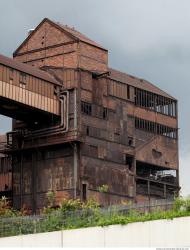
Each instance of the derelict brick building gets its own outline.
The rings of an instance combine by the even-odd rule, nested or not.
[[[45,205],[47,191],[55,190],[57,203],[63,198],[79,198],[85,200],[95,196],[102,203],[117,203],[127,200],[137,201],[162,198],[171,198],[179,191],[177,100],[147,81],[115,70],[108,67],[108,51],[100,45],[73,29],[45,18],[26,39],[13,54],[15,60],[0,56],[0,97],[1,113],[13,118],[13,129],[7,136],[6,142],[1,148],[4,158],[10,159],[7,164],[3,159],[0,165],[6,169],[12,169],[12,184],[6,184],[8,192],[12,191],[13,204],[15,208],[20,208],[24,205],[34,211],[41,208]],[[108,191],[103,194],[99,191],[102,185],[108,185]],[[5,194],[7,190],[0,190]]]

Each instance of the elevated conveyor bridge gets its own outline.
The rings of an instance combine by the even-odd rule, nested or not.
[[[25,64],[1,55],[0,56],[0,114],[19,120],[26,121],[31,121],[48,119],[51,117],[60,117],[60,101],[56,93],[56,89],[60,87],[60,84],[50,75],[46,72]]]

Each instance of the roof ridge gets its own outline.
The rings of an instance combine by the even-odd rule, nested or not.
[[[59,26],[59,27],[67,32],[69,32],[71,35],[80,40],[83,42],[90,44],[96,47],[98,47],[102,49],[107,51],[107,49],[106,49],[100,45],[100,44],[89,38],[85,35],[79,31],[74,28],[74,27],[72,28],[66,24],[66,25],[60,22],[53,21],[47,18],[45,19],[47,20]]]

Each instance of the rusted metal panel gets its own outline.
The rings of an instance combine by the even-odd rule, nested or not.
[[[36,93],[34,93],[25,89],[9,84],[10,83],[0,81],[0,97],[3,97],[11,100],[12,101],[13,100],[17,102],[22,103],[26,105],[32,106],[34,108],[45,111],[49,113],[52,113],[56,115],[60,115],[59,102],[59,100],[55,100]],[[52,103],[51,104],[50,108],[47,104],[50,103]],[[38,100],[38,102],[35,101]]]
[[[59,85],[59,84],[52,76],[45,72],[37,69],[35,68],[22,63],[21,63],[9,58],[2,55],[0,55],[0,65],[4,65],[6,68],[7,71],[10,68],[14,70],[23,72],[27,74],[32,75],[36,77],[57,85]],[[7,78],[3,80],[7,81],[9,80],[8,71],[7,74]]]
[[[123,196],[123,198],[125,198],[129,197],[128,185],[125,184],[129,182],[129,173],[126,167],[123,166],[115,163],[114,162],[110,163],[111,162],[105,160],[103,161],[96,159],[95,155],[92,159],[92,155],[91,157],[84,156],[86,157],[83,157],[83,170],[84,168],[83,178],[87,180],[88,181],[89,189],[91,189],[95,191],[98,191],[101,186],[104,185],[108,185],[109,190],[108,193]],[[134,178],[133,181],[134,183]]]
[[[177,141],[174,139],[169,138],[149,133],[143,132],[145,131],[136,130],[136,158],[137,160],[145,162],[150,163],[172,169],[177,169],[178,167],[178,156]]]
[[[16,207],[20,207],[25,206],[34,212],[38,208],[44,206],[47,201],[45,197],[48,191],[69,192],[73,190],[73,150],[71,146],[67,145],[63,146],[60,146],[48,148],[44,148],[40,150],[26,151],[20,152],[20,157],[16,156],[18,154],[13,155],[13,196],[16,198],[13,200],[13,204]],[[42,201],[42,195],[45,198]]]

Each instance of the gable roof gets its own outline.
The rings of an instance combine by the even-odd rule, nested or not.
[[[64,25],[58,22],[55,22],[47,18],[44,18],[38,25],[22,43],[15,51],[14,54],[13,52],[14,57],[21,48],[31,37],[40,27],[44,22],[48,22],[49,23],[55,27],[63,32],[64,32],[72,38],[77,41],[81,41],[83,42],[91,45],[102,49],[106,51],[108,50],[104,48],[101,45],[90,39],[78,31],[73,28],[70,27],[66,25]]]
[[[28,74],[44,80],[57,85],[60,85],[50,74],[35,67],[30,65],[28,65],[24,63],[19,62],[13,59],[7,57],[0,54],[0,64],[3,65],[7,66],[11,68],[15,69]]]
[[[137,77],[133,76],[130,75],[119,71],[111,68],[109,68],[110,75],[108,77],[111,79],[124,83],[131,85],[131,86],[145,90],[171,99],[176,100],[176,99],[168,94],[164,91],[159,88],[148,81]]]
[[[94,46],[102,49],[107,51],[107,49],[103,48],[101,45],[94,41],[90,39],[83,34],[73,28],[70,27],[66,25],[64,25],[58,22],[55,23],[64,30],[68,32],[74,36],[74,37],[83,42]]]

